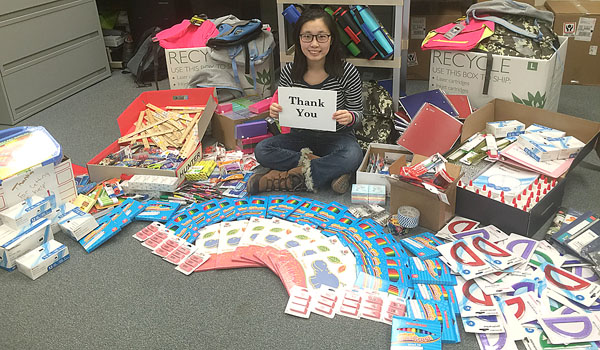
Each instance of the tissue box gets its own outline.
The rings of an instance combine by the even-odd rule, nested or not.
[[[522,123],[516,120],[509,120],[505,121],[498,121],[490,122],[486,123],[486,133],[494,135],[495,138],[514,137],[518,136],[520,134],[524,133],[525,128],[525,124]]]
[[[585,145],[582,141],[572,136],[568,136],[555,139],[550,138],[550,141],[554,143],[560,150],[559,152],[558,159],[564,159],[575,158],[583,148]]]
[[[16,262],[18,270],[25,275],[34,280],[46,273],[70,258],[68,248],[64,245],[54,240],[50,240],[39,247],[29,252],[18,258]]]
[[[547,139],[539,135],[535,134],[520,134],[517,139],[517,145],[524,150],[524,152],[534,159],[539,162],[549,161],[558,159],[560,152],[560,148],[556,146],[553,142],[551,142]]]
[[[43,218],[19,230],[15,230],[5,225],[0,226],[0,268],[10,271],[16,269],[16,259],[33,249],[54,238],[50,226],[50,220]]]
[[[61,230],[59,223],[60,217],[66,213],[74,209],[79,207],[69,202],[68,202],[54,208],[50,214],[46,217],[51,221],[51,230],[54,235]]]
[[[545,126],[537,124],[533,124],[531,125],[525,129],[525,133],[528,134],[535,134],[544,137],[548,138],[549,137],[554,138],[558,138],[563,137],[567,134],[563,131],[562,131]]]
[[[66,213],[61,215],[58,223],[63,232],[68,235],[72,238],[78,241],[89,233],[98,226],[98,224],[92,215],[84,212],[80,208],[75,208],[70,211]]]
[[[52,209],[56,208],[56,199],[54,195],[52,195],[45,198],[34,196],[27,199],[0,212],[0,219],[2,220],[3,224],[14,230],[18,230],[18,229],[29,225],[40,218],[46,217],[51,214]]]

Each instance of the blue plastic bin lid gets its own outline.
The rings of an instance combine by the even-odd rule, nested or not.
[[[44,127],[38,126],[35,127],[28,126],[24,127],[16,127],[0,131],[0,183],[4,180],[14,175],[38,165],[46,165],[52,163],[56,165],[60,163],[62,159],[62,148],[58,143],[48,132]]]

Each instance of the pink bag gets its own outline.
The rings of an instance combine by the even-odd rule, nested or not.
[[[217,36],[219,32],[213,22],[206,20],[199,26],[193,24],[187,19],[182,21],[182,22],[160,32],[155,36],[155,40],[159,41],[160,46],[166,49],[178,49],[187,48],[206,47],[206,42],[211,38]]]
[[[464,20],[451,23],[430,31],[422,43],[421,48],[424,50],[430,49],[447,50],[468,51],[474,48],[482,40],[490,36],[494,33],[495,23],[491,21],[487,21],[470,18],[468,23]]]

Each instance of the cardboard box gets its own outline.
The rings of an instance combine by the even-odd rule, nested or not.
[[[198,138],[202,139],[210,122],[217,104],[216,88],[198,88],[194,89],[152,91],[142,92],[125,110],[117,119],[120,135],[125,135],[134,130],[134,125],[138,118],[139,112],[146,109],[146,104],[150,103],[158,107],[173,106],[183,106],[206,105],[205,109],[197,124]],[[183,179],[186,171],[196,162],[202,158],[202,147],[200,143],[189,158],[184,161],[177,169],[173,170],[98,165],[100,161],[110,154],[119,150],[119,143],[115,141],[89,161],[87,165],[90,181],[97,182],[112,178],[120,178],[121,174],[135,175],[136,174],[147,175],[170,176]]]
[[[221,143],[228,149],[235,149],[237,145],[237,140],[235,137],[235,133],[236,125],[256,120],[263,120],[269,116],[269,111],[258,114],[249,113],[248,118],[238,118],[235,115],[226,113],[222,114],[215,113],[213,117],[211,126],[212,128],[212,136]]]
[[[373,154],[377,154],[385,159],[389,159],[389,163],[392,163],[398,159],[403,155],[408,158],[411,158],[412,154],[403,147],[396,145],[387,144],[371,143],[368,148],[366,153],[356,173],[356,184],[361,184],[384,185],[386,188],[386,195],[390,197],[391,189],[390,183],[386,174],[380,174],[367,172],[367,168],[369,163],[369,159]]]
[[[562,81],[563,68],[567,52],[568,41],[566,37],[559,37],[561,45],[556,53],[548,60],[533,59],[508,56],[493,55],[493,61],[490,79],[488,94],[483,94],[485,71],[487,63],[487,57],[484,53],[432,50],[429,84],[430,89],[438,88],[449,94],[459,94],[468,95],[473,108],[479,108],[495,98],[517,102],[553,111],[557,111]]]
[[[443,193],[444,201],[437,195],[424,188],[419,187],[397,179],[389,178],[391,184],[390,207],[390,213],[396,213],[400,206],[410,206],[414,207],[420,211],[419,222],[419,226],[427,228],[431,230],[438,231],[453,217],[455,212],[457,183],[461,175],[461,166],[453,164],[447,163],[446,168],[447,172],[454,180]],[[406,165],[406,159],[403,157],[390,166],[390,173],[398,173],[399,167]],[[415,154],[412,161],[413,164],[419,163],[429,157]]]
[[[16,262],[18,270],[25,275],[34,280],[56,267],[70,258],[68,248],[64,245],[54,240],[50,240],[39,247],[18,258]]]
[[[452,22],[465,15],[466,11],[471,2],[463,1],[426,1],[418,2],[412,1],[410,7],[410,20],[409,43],[407,55],[407,78],[417,80],[429,80],[431,50],[421,50],[421,45],[423,40],[430,31]]]
[[[228,76],[231,81],[235,81],[231,62],[225,63],[212,60],[210,54],[213,49],[206,47],[199,48],[171,49],[165,49],[166,61],[170,87],[172,89],[178,89],[197,88],[189,85],[191,79],[204,69],[216,69],[221,70],[224,75]],[[238,70],[241,87],[237,87],[242,95],[259,95],[264,98],[271,96],[273,91],[272,84],[275,81],[274,76],[274,70],[273,55],[270,55],[268,59],[259,64],[255,65],[257,80],[257,90],[254,89],[254,82],[251,74],[244,74],[244,66],[238,66]]]
[[[55,195],[58,204],[65,203],[75,199],[77,195],[76,185],[74,180],[72,164],[70,158],[64,157],[61,163],[57,165],[49,164],[42,166],[37,166],[6,179],[0,183],[0,211],[33,196],[47,197],[49,192]]]
[[[556,211],[561,204],[568,172],[546,196],[544,196],[528,213],[498,201],[474,193],[458,187],[456,201],[456,214],[465,217],[479,221],[484,225],[492,224],[508,233],[517,233],[529,236],[534,235],[539,229]],[[567,135],[572,135],[586,144],[574,161],[569,171],[574,168],[595,146],[597,152],[600,156],[600,144],[596,144],[600,130],[600,123],[502,100],[496,99],[474,113],[465,121],[461,138],[461,143],[475,133],[484,129],[487,122],[494,121],[515,119],[521,121],[527,126],[534,124],[541,124],[559,130],[565,131]]]
[[[597,51],[600,44],[600,29],[600,2],[596,1],[547,1],[545,5],[547,9],[554,13],[555,17],[553,30],[558,34],[569,38],[568,48],[563,77],[563,84],[590,85],[600,85],[600,52]]]
[[[14,230],[4,225],[0,225],[0,268],[10,271],[16,269],[16,259],[33,249],[54,238],[53,234],[50,227],[50,220],[43,218],[26,227],[19,230]]]

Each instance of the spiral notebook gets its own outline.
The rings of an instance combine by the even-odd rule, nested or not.
[[[439,108],[429,103],[425,103],[418,111],[408,127],[398,140],[397,144],[404,147],[413,153],[426,156],[430,156],[436,153],[444,154],[451,149],[455,142],[459,139],[463,124],[458,120]]]

